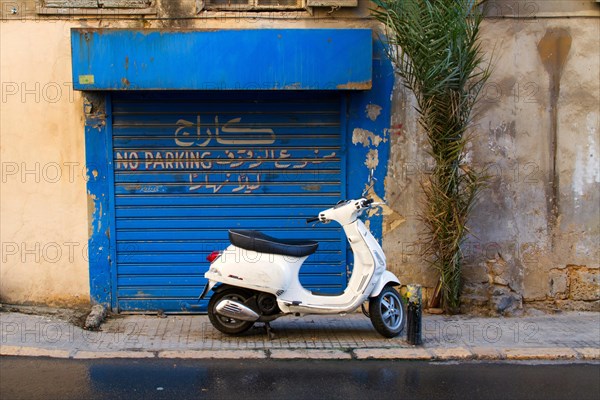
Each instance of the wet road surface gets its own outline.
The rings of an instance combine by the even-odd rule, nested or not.
[[[82,360],[37,358],[1,357],[0,362],[0,400],[25,399],[199,399],[208,398],[241,400],[248,399],[357,399],[372,400],[381,398],[392,399],[537,399],[600,399],[600,364],[567,364],[443,363],[396,361],[338,361],[214,360],[164,360],[160,359],[120,360]]]

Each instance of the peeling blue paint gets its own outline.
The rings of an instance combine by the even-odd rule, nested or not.
[[[108,90],[100,93],[89,92],[88,97],[99,99],[98,104],[84,104],[85,117],[86,161],[88,168],[88,179],[87,186],[90,215],[89,259],[90,267],[90,290],[93,303],[99,303],[118,311],[117,306],[115,223],[114,186],[111,100],[113,96],[109,90],[118,89],[129,89],[133,86],[148,89],[154,88],[162,90],[146,94],[151,97],[161,99],[163,89],[171,89],[175,86],[188,87],[181,76],[179,83],[163,80],[164,71],[170,71],[167,60],[156,54],[152,62],[163,67],[145,67],[144,83],[135,82],[130,75],[125,76],[128,84],[109,81],[117,76],[108,70],[106,77],[95,75],[93,79],[85,76],[81,85],[76,78],[75,89]],[[360,196],[368,176],[369,170],[365,163],[370,152],[377,151],[379,161],[374,173],[377,180],[375,191],[380,197],[385,198],[384,180],[386,175],[390,148],[388,134],[391,111],[391,96],[394,79],[392,67],[379,41],[372,39],[370,30],[361,30],[368,32],[369,46],[358,46],[363,53],[358,58],[369,61],[368,78],[362,77],[354,81],[364,84],[367,80],[373,84],[371,90],[349,90],[339,91],[343,98],[343,109],[347,110],[341,122],[345,136],[342,150],[346,152],[347,163],[342,178],[346,192],[340,195],[351,198]],[[73,41],[75,67],[77,57],[83,57],[82,50],[89,51],[97,46],[90,44],[97,39],[94,32],[84,34],[73,32],[74,38],[79,37],[80,41]],[[370,139],[366,145],[352,143],[352,132],[357,128],[367,130],[384,139],[375,143]],[[287,76],[282,82],[286,84],[276,88],[291,90],[313,87],[297,77]],[[372,216],[370,226],[376,238],[381,241],[382,231],[382,215]],[[366,111],[369,104],[381,107],[378,118],[369,118]],[[123,58],[122,67],[130,71],[136,67],[135,57]],[[263,56],[279,68],[282,62],[275,52],[273,58],[268,55]],[[229,72],[241,69],[238,58],[236,62],[230,61],[227,68]],[[142,310],[148,307],[141,297],[137,303],[131,303],[131,307]],[[352,48],[353,35],[349,34],[342,41]],[[111,63],[111,49],[104,49],[107,63]],[[194,312],[193,305],[184,306],[178,303],[178,308]],[[340,35],[356,30],[338,30]],[[89,70],[74,72],[88,76]],[[368,69],[361,65],[361,75]],[[123,51],[129,47],[119,45]],[[347,80],[334,86],[347,84]],[[214,66],[201,68],[219,69]],[[322,81],[317,86],[323,89]],[[339,59],[339,63],[344,63],[345,59]],[[189,37],[182,35],[179,40]]]
[[[347,136],[349,153],[348,158],[350,164],[348,168],[349,198],[360,196],[368,177],[369,169],[365,164],[370,150],[376,150],[379,156],[379,162],[373,173],[377,181],[373,189],[381,198],[385,199],[385,190],[384,181],[387,174],[387,163],[389,158],[390,144],[388,133],[391,121],[391,99],[394,81],[393,68],[380,41],[375,39],[373,45],[372,69],[373,73],[373,86],[371,90],[348,94],[349,99]],[[352,144],[352,132],[357,128],[368,130],[383,139],[377,146],[370,140],[368,146]],[[382,236],[382,215],[375,215],[370,218],[370,228],[377,239],[381,242]],[[378,117],[374,119],[369,118],[366,110],[371,103],[381,107]]]
[[[371,63],[372,41],[370,29],[276,29],[254,30],[178,31],[73,29],[71,33],[72,46],[73,82],[76,90],[307,90],[363,90],[371,88]]]
[[[107,150],[109,135],[105,106],[106,102],[105,95],[96,95],[98,102],[94,105],[87,102],[84,106],[85,118],[86,165],[87,183],[87,192],[89,227],[88,248],[90,276],[90,291],[92,303],[101,304],[109,308],[112,304],[111,265],[110,251],[111,245],[109,216],[109,175],[107,159]]]

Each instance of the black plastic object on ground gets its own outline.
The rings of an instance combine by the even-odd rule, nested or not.
[[[407,340],[410,345],[422,345],[422,308],[421,287],[418,285],[408,285],[407,290],[407,295],[408,299],[407,306]]]

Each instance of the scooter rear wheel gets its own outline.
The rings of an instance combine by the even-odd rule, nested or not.
[[[255,322],[239,320],[221,315],[216,312],[215,308],[221,300],[226,299],[237,301],[243,303],[249,298],[251,297],[251,294],[241,289],[233,288],[214,294],[211,298],[208,305],[208,314],[211,324],[218,330],[226,334],[233,335],[238,335],[243,333],[249,329],[254,325]]]
[[[369,306],[369,312],[371,321],[375,329],[383,336],[388,338],[392,338],[400,334],[404,328],[405,324],[405,308],[401,297],[394,288],[387,286],[381,292],[378,296],[370,299]]]

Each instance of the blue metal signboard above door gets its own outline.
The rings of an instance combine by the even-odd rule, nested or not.
[[[116,262],[113,266],[113,295],[119,311],[163,310],[169,312],[205,311],[206,301],[199,302],[198,297],[206,282],[203,276],[208,267],[206,257],[211,251],[224,249],[228,244],[228,228],[257,229],[275,237],[319,240],[319,251],[310,257],[301,270],[301,282],[309,289],[325,292],[341,292],[346,284],[346,244],[339,225],[311,226],[306,224],[305,219],[345,198],[346,156],[342,131],[345,131],[341,95],[336,92],[310,92],[276,93],[272,92],[138,93],[112,94],[112,127],[114,244],[116,248]]]

